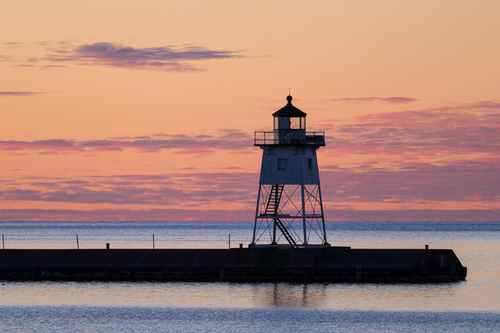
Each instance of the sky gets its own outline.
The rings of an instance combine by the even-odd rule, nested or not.
[[[307,131],[325,131],[327,145],[318,150],[323,203],[327,221],[500,221],[500,35],[500,1],[281,1],[137,1],[133,0],[105,1],[0,1],[0,221],[250,221],[254,219],[262,151],[253,145],[253,131],[272,131],[272,113],[284,106],[290,90],[295,106],[307,113]]]

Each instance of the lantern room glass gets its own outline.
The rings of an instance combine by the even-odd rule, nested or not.
[[[305,130],[305,117],[274,117],[274,130]]]

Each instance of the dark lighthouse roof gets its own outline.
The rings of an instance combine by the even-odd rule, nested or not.
[[[292,100],[292,96],[288,95],[290,96],[287,96],[287,101],[288,101],[287,105],[274,113],[273,114],[274,117],[305,117],[307,114],[302,111],[294,106],[293,106],[291,102]]]

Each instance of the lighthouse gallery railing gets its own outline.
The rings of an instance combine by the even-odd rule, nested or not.
[[[325,146],[325,136],[324,132],[307,132],[300,130],[279,130],[275,131],[256,131],[254,134],[254,146],[277,145],[314,145]]]

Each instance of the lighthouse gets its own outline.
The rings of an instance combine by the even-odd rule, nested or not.
[[[252,243],[248,247],[329,247],[325,227],[317,155],[317,150],[325,144],[324,132],[306,132],[306,113],[292,105],[292,96],[288,95],[286,106],[273,113],[273,131],[256,131],[254,137],[254,146],[259,146],[263,151]]]

